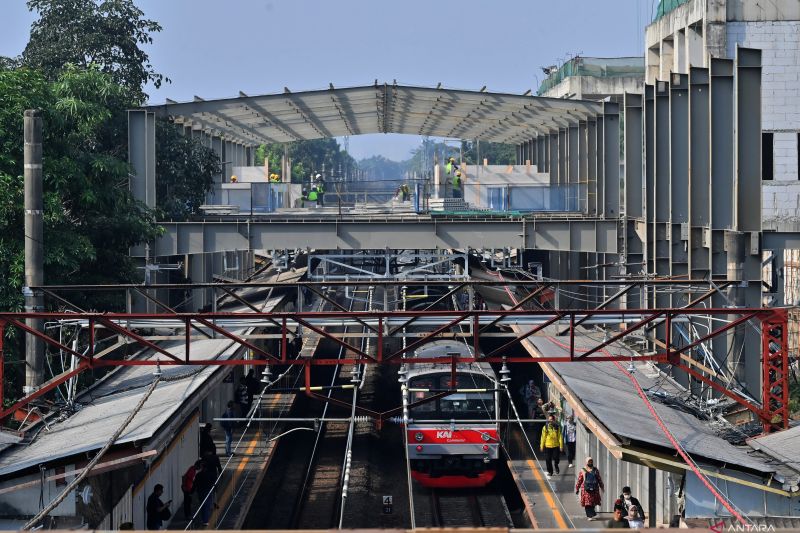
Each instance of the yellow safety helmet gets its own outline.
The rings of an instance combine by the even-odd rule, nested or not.
[[[460,170],[457,170],[455,174],[457,177],[461,177],[461,174]]]
[[[237,176],[236,175],[232,175],[230,179],[230,180],[232,183],[236,183],[238,180]]]
[[[454,157],[450,157],[449,160],[451,162],[455,162],[455,161]]]

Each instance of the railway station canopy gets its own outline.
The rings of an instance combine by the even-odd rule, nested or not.
[[[208,100],[198,97],[188,103],[168,100],[165,104],[147,105],[145,109],[184,126],[249,145],[379,133],[391,133],[480,140],[516,144],[602,114],[604,105],[599,102],[558,99],[516,94],[423,87],[376,82],[372,85],[352,87],[296,92],[285,89],[283,93],[252,96],[240,92],[238,97]]]

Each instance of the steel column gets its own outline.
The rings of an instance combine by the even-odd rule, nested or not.
[[[689,202],[689,221],[690,233],[689,249],[690,277],[698,276],[703,277],[711,273],[711,204],[710,171],[710,80],[709,69],[692,67],[689,76],[689,104],[690,108],[689,119],[689,185],[690,189]]]

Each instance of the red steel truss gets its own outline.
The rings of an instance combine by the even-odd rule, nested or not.
[[[480,311],[361,311],[138,314],[106,313],[0,313],[0,383],[2,383],[2,341],[4,327],[16,327],[26,334],[38,337],[53,348],[76,356],[80,362],[76,369],[55,377],[27,396],[0,412],[1,421],[71,378],[88,369],[121,366],[189,365],[213,366],[281,364],[302,366],[306,377],[305,392],[311,396],[310,367],[323,365],[388,364],[398,365],[411,361],[414,348],[435,338],[448,335],[453,328],[461,327],[471,335],[475,356],[426,359],[414,358],[413,362],[449,362],[454,368],[456,364],[480,361],[492,363],[585,362],[648,360],[678,368],[753,412],[767,429],[772,426],[788,427],[789,379],[787,310],[770,308],[735,309],[737,318],[713,330],[703,337],[685,345],[675,345],[670,337],[671,324],[688,317],[731,316],[731,308],[696,309],[688,308],[663,309],[525,310],[521,309]],[[684,362],[681,357],[703,342],[725,333],[748,320],[757,321],[761,326],[763,370],[762,403],[758,405],[727,389],[717,378],[707,376]],[[324,359],[316,357],[289,358],[288,344],[297,323],[345,348],[348,355],[345,359]],[[91,349],[85,355],[62,344],[54,338],[25,324],[26,318],[40,318],[46,321],[84,321]],[[666,324],[662,351],[634,356],[610,353],[607,347],[648,326],[660,322]],[[154,352],[158,357],[130,359],[97,358],[92,345],[101,327]],[[320,325],[325,319],[349,320],[358,323],[377,323],[375,355],[365,352]],[[566,326],[564,344],[570,346],[566,354],[543,354],[535,358],[520,349],[520,342],[550,325],[561,323]],[[243,349],[232,359],[219,359],[193,346],[192,328],[204,328],[249,349],[258,359],[242,358]],[[185,340],[183,357],[178,357],[126,325],[146,320],[153,327],[182,329]],[[482,334],[492,325],[519,323],[526,319],[534,325],[486,355],[478,349]],[[605,340],[584,346],[591,339],[577,330],[576,325],[592,319],[602,319],[629,324]],[[390,350],[386,342],[397,336],[404,326],[390,328],[389,320],[420,326],[420,319],[428,319],[430,330],[400,349]],[[279,353],[273,354],[242,337],[241,330],[253,327],[280,332]],[[575,343],[578,336],[584,345],[578,350]]]

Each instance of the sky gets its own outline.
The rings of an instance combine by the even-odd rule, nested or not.
[[[152,103],[190,100],[196,95],[207,98],[236,96],[240,90],[250,95],[282,92],[285,86],[296,91],[368,84],[379,82],[432,86],[440,82],[444,87],[477,90],[486,84],[488,91],[519,92],[537,88],[543,77],[541,67],[557,64],[574,55],[601,57],[643,55],[644,27],[652,17],[655,0],[170,0],[134,0],[147,17],[161,23],[163,31],[153,36],[154,43],[145,47],[156,70],[173,80],[159,89],[147,88]],[[17,56],[24,49],[35,14],[28,12],[24,0],[0,0],[0,55]],[[420,137],[378,134],[350,137],[350,153],[357,159],[378,154],[398,161],[407,158],[411,149],[419,144]]]

